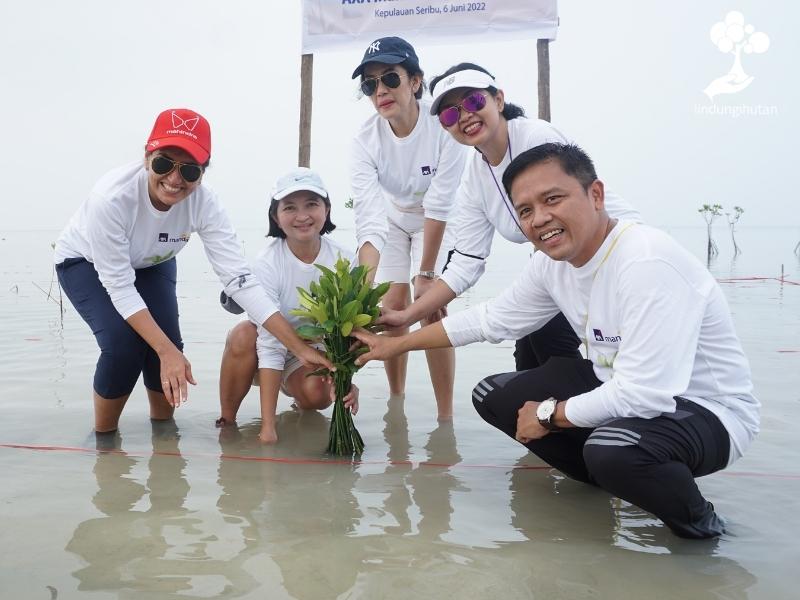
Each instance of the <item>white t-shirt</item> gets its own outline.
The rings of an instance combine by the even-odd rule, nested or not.
[[[437,118],[429,114],[430,99],[420,99],[419,104],[419,116],[413,131],[404,138],[396,137],[386,119],[375,113],[364,124],[352,142],[350,176],[358,247],[369,241],[380,253],[385,245],[388,230],[387,209],[390,204],[401,212],[423,212],[425,217],[447,222],[454,202],[454,192],[459,184],[466,156],[466,148],[457,143],[440,125]]]
[[[455,250],[441,279],[459,296],[476,283],[485,270],[485,261],[490,254],[495,230],[507,240],[517,243],[528,242],[520,228],[512,205],[503,188],[502,177],[512,159],[528,149],[547,143],[566,143],[570,141],[548,121],[519,117],[508,121],[509,148],[500,164],[492,168],[480,152],[474,150],[467,160],[462,181],[457,193],[457,210],[451,221],[456,236]],[[605,195],[605,210],[614,218],[642,221],[640,214],[622,198],[607,189]]]
[[[631,221],[619,221],[592,259],[579,269],[564,261],[554,261],[541,252],[535,254],[518,280],[498,297],[473,308],[446,318],[442,323],[453,346],[486,340],[518,339],[542,326],[560,311],[564,314],[580,338],[588,342],[588,356],[602,385],[593,390],[568,399],[565,416],[578,427],[596,427],[621,416],[651,418],[675,411],[675,395],[702,405],[718,417],[731,436],[731,462],[740,457],[759,430],[759,402],[753,395],[749,366],[734,329],[730,311],[720,287],[705,267],[666,233]]]
[[[261,252],[254,263],[254,270],[259,281],[261,281],[270,299],[278,306],[281,313],[294,328],[303,323],[302,317],[290,315],[289,311],[300,307],[297,288],[307,289],[312,281],[318,281],[322,272],[313,265],[320,264],[332,269],[340,256],[354,264],[353,253],[323,234],[319,253],[312,264],[304,263],[293,254],[285,239],[273,238]],[[288,351],[282,343],[264,328],[259,322],[258,327],[257,350],[259,368],[283,370]]]
[[[192,233],[198,232],[211,266],[229,295],[254,319],[262,323],[278,309],[268,298],[256,280],[243,256],[241,246],[224,209],[214,193],[204,185],[199,186],[185,199],[165,212],[157,210],[149,199],[147,173],[141,160],[113,170],[102,177],[67,225],[56,242],[54,258],[56,265],[68,258],[84,258],[93,264],[116,309],[124,319],[145,308],[145,303],[135,288],[135,270],[151,266],[171,259],[187,244]]]

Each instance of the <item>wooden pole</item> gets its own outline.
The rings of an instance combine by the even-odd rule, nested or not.
[[[538,85],[538,118],[549,122],[551,120],[550,97],[550,74],[549,51],[549,40],[540,38],[537,42]]]
[[[303,54],[301,60],[301,92],[300,105],[299,138],[298,166],[310,167],[311,137],[312,99],[313,75],[313,54]]]

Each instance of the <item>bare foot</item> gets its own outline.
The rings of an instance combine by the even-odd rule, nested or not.
[[[268,426],[263,424],[261,430],[258,436],[259,441],[263,444],[274,444],[278,441],[278,437],[274,425]]]

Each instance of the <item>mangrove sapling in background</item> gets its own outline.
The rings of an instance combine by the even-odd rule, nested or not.
[[[297,287],[301,307],[290,312],[309,321],[296,328],[299,335],[305,339],[323,344],[326,356],[336,369],[332,374],[326,368],[315,371],[309,375],[333,377],[335,398],[330,430],[328,452],[337,455],[359,455],[364,447],[362,438],[354,426],[350,410],[344,406],[344,398],[350,390],[353,375],[360,367],[354,363],[358,355],[369,349],[365,348],[352,349],[356,340],[349,335],[355,327],[370,329],[380,313],[378,302],[389,289],[390,281],[373,287],[367,279],[369,268],[363,265],[351,268],[349,260],[339,257],[333,270],[320,264],[315,265],[322,273],[318,281],[310,284],[308,290]]]
[[[726,212],[725,214],[730,228],[732,241],[734,248],[734,256],[738,256],[741,252],[740,248],[739,248],[735,238],[735,229],[738,222],[741,216],[744,211],[740,206],[734,206],[734,212],[733,214]]]
[[[722,214],[722,206],[719,204],[708,205],[710,204],[703,204],[701,208],[697,210],[703,217],[706,222],[707,226],[708,245],[707,246],[707,259],[710,263],[711,258],[718,255],[718,248],[712,237],[712,225],[714,220]]]

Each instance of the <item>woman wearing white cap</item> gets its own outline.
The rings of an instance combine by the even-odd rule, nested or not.
[[[550,142],[569,142],[560,131],[546,121],[525,118],[523,108],[506,102],[492,75],[482,67],[471,63],[459,63],[432,80],[430,114],[437,115],[442,128],[459,144],[474,147],[478,151],[469,156],[457,195],[458,214],[452,225],[456,235],[446,270],[423,297],[401,311],[384,310],[381,322],[393,327],[406,327],[448,303],[474,285],[483,274],[495,231],[510,241],[521,244],[527,242],[502,186],[503,173],[513,158],[525,150]],[[552,355],[578,357],[579,340],[563,315],[559,314],[543,328],[518,341],[514,352],[517,370],[530,369],[542,364]],[[640,214],[620,197],[607,190],[605,204],[611,217],[640,221]]]
[[[201,183],[210,159],[211,140],[208,120],[190,109],[170,109],[159,114],[146,145],[144,159],[111,171],[100,180],[59,237],[55,247],[56,271],[61,285],[74,307],[91,328],[101,351],[96,368],[93,387],[96,432],[114,432],[126,402],[139,377],[143,373],[152,419],[170,419],[176,407],[188,399],[187,383],[195,384],[190,363],[184,355],[178,319],[175,257],[195,231],[201,238],[211,265],[230,296],[308,364],[329,365],[323,355],[303,343],[255,279],[242,256],[240,244],[224,210],[214,193]]]
[[[449,244],[442,242],[453,202],[452,198],[461,176],[465,157],[464,149],[442,129],[431,115],[429,101],[421,99],[424,88],[423,74],[413,46],[399,37],[384,37],[371,43],[351,77],[360,77],[360,91],[372,101],[376,113],[363,124],[353,141],[351,161],[351,185],[360,263],[377,268],[375,280],[394,282],[382,302],[386,308],[401,310],[410,303],[410,282],[414,283],[414,298],[424,297],[441,273]],[[455,359],[453,349],[437,349],[426,353],[440,420],[451,418]],[[385,363],[391,395],[403,394],[405,386],[407,354]],[[419,318],[438,319],[443,314],[445,303]]]
[[[279,306],[281,313],[294,327],[302,324],[302,318],[290,315],[290,311],[300,306],[297,288],[308,289],[311,282],[320,279],[316,263],[333,269],[339,256],[353,261],[353,253],[324,235],[336,228],[330,218],[331,203],[324,184],[317,173],[308,168],[298,167],[279,178],[273,188],[269,210],[269,224],[268,237],[272,238],[253,264],[254,272],[272,301]],[[330,380],[319,377],[307,377],[315,368],[303,365],[296,355],[271,333],[252,318],[250,322],[243,322],[232,330],[222,358],[220,374],[220,393],[221,415],[217,422],[218,427],[234,423],[239,408],[252,382],[259,385],[262,422],[258,439],[263,443],[275,443],[278,439],[275,421],[279,390],[293,399],[296,407],[306,410],[326,409],[332,401]],[[354,386],[344,401],[354,414],[358,411],[358,389]]]

